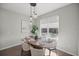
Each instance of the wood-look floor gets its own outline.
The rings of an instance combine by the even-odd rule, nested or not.
[[[21,46],[22,45],[18,46],[7,49],[0,51],[0,56],[21,56],[27,52],[23,52]],[[59,50],[56,50],[57,57],[58,56],[73,56],[69,54]],[[27,56],[27,55],[26,54],[26,56]]]

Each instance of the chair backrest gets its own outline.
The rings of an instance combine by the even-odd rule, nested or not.
[[[36,49],[32,47],[30,47],[31,51],[31,55],[34,56],[44,56],[44,50],[42,49]]]
[[[56,40],[51,41],[53,42],[46,42],[45,45],[46,48],[51,48],[52,49],[56,48],[57,44]]]
[[[30,50],[30,46],[27,42],[26,39],[23,39],[22,45],[22,49],[25,51],[26,51]]]

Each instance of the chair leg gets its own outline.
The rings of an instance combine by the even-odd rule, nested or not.
[[[49,49],[49,57],[51,55],[51,51]]]
[[[45,48],[43,48],[43,56],[45,56]]]
[[[57,56],[57,49],[55,49],[55,52]]]
[[[21,49],[21,57],[23,54],[23,49]]]

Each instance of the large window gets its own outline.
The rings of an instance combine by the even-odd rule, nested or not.
[[[53,38],[58,36],[59,23],[59,16],[55,15],[55,16],[50,17],[40,20],[40,36],[44,36],[49,37],[49,36],[53,37]]]
[[[47,33],[52,34],[58,34],[58,28],[42,28],[41,31],[42,34],[49,34]]]

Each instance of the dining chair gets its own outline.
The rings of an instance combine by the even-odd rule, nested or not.
[[[22,48],[21,55],[24,56],[31,56],[30,46],[27,42],[26,40],[28,40],[24,38],[23,40],[22,38]]]
[[[31,55],[34,56],[44,56],[44,50],[42,49],[38,49],[32,47],[32,46],[30,47],[31,51]]]
[[[48,56],[49,55],[50,57],[51,53],[51,52],[55,51],[53,52],[57,53],[56,50],[57,43],[55,39],[52,39],[52,41],[48,43],[44,44],[47,46],[45,46],[47,50],[48,49],[49,50],[49,54],[45,56]]]

